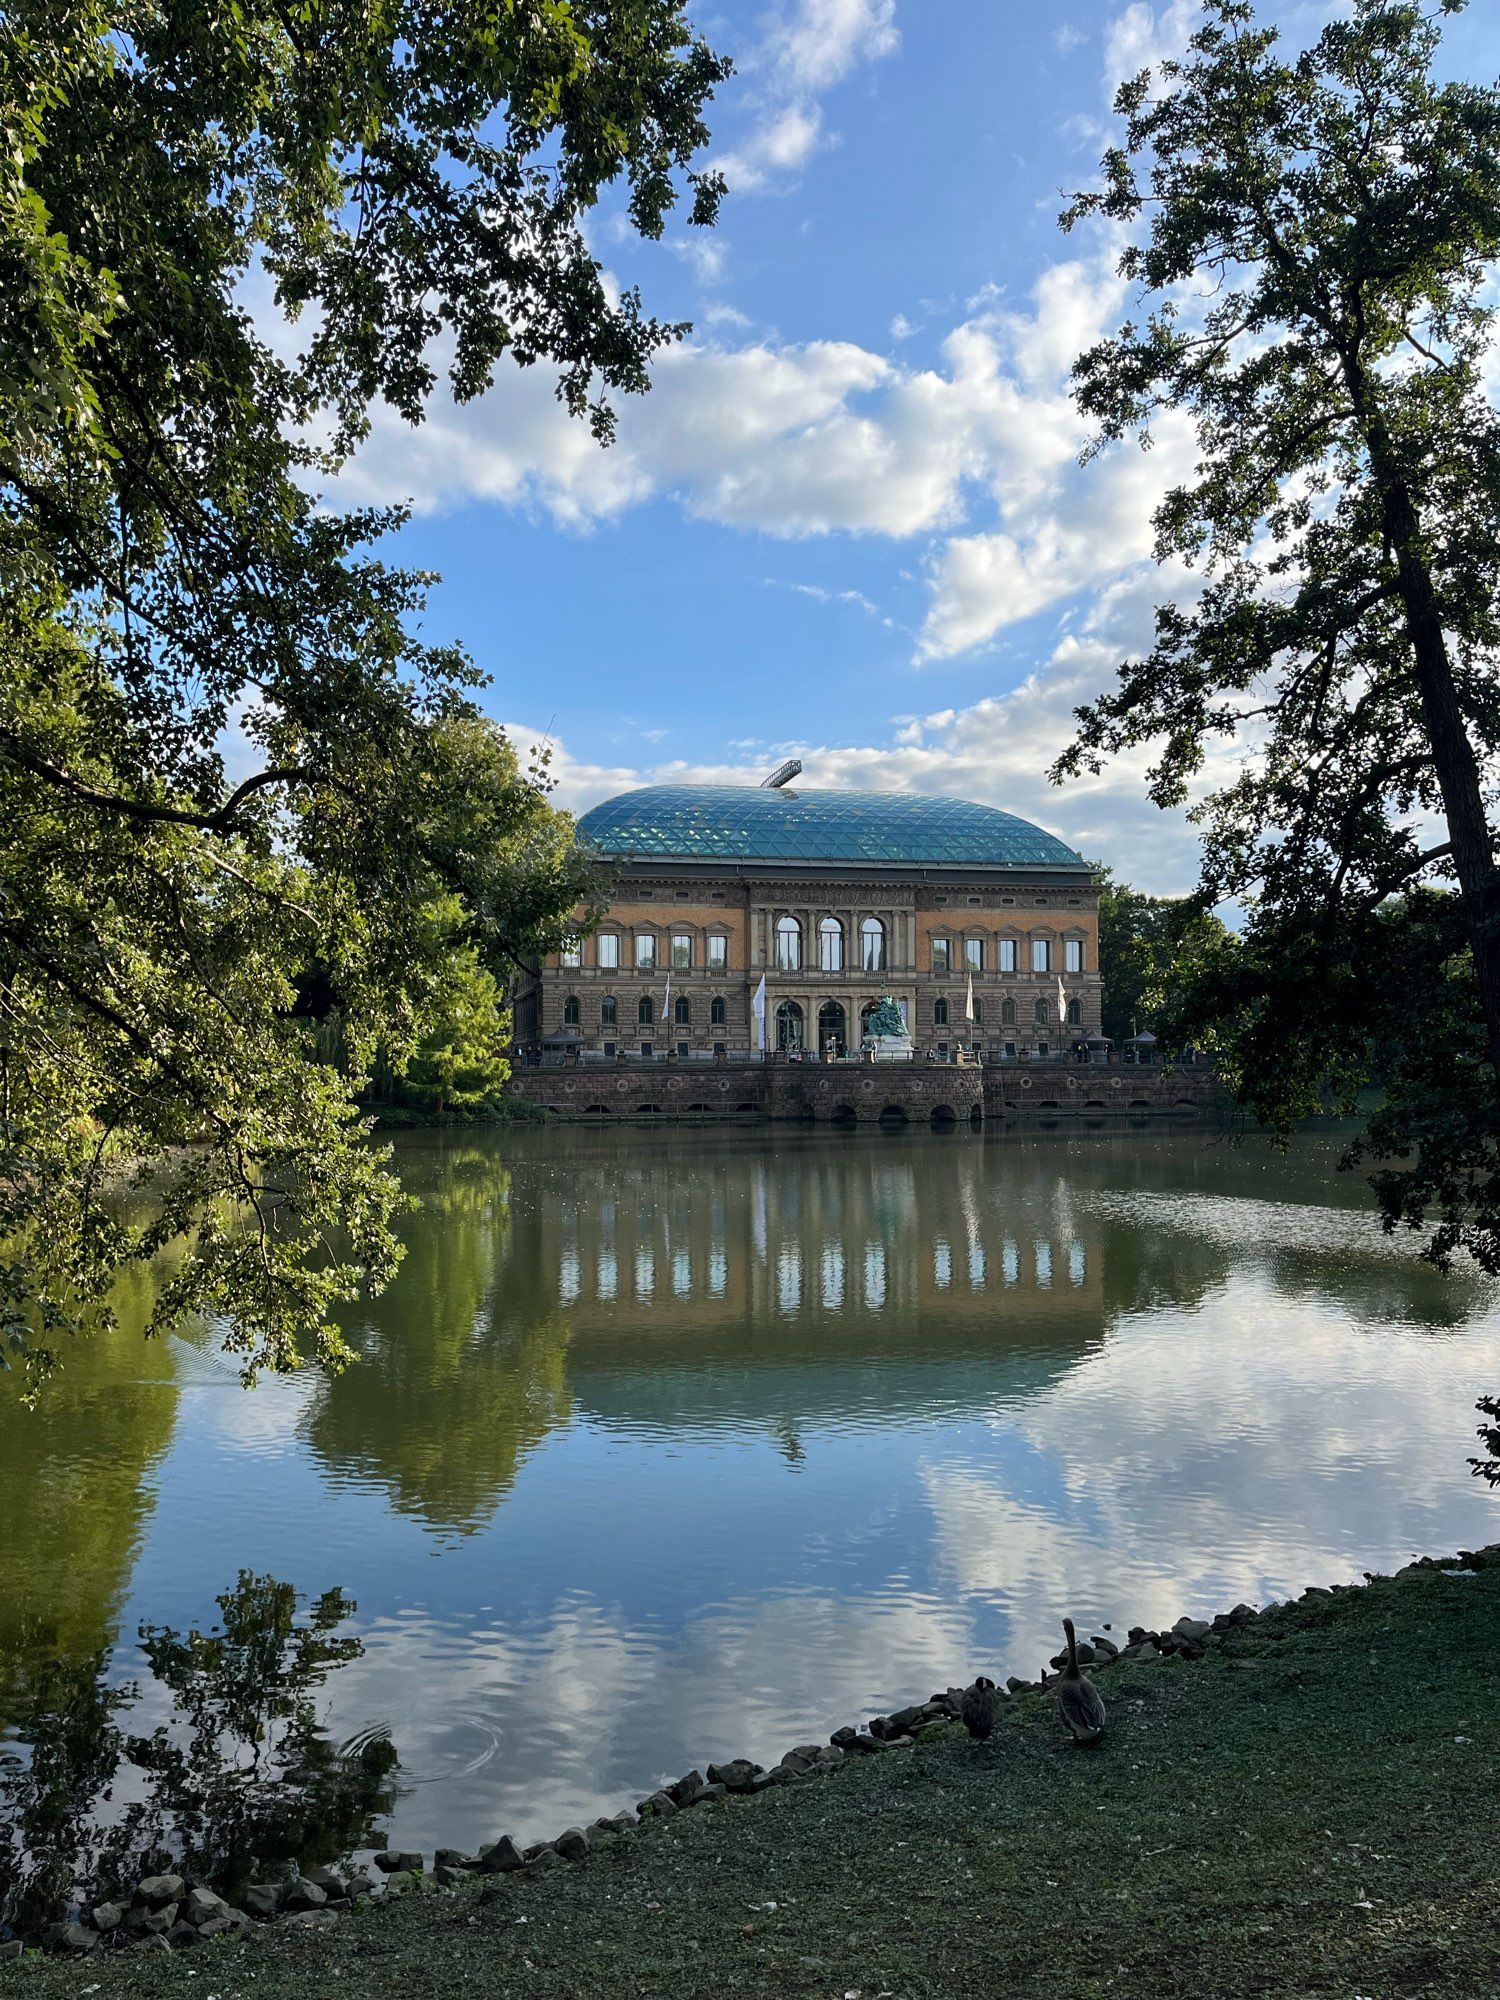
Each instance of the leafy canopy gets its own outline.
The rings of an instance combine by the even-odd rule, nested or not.
[[[1074,389],[1104,444],[1137,432],[1147,444],[1160,411],[1188,412],[1197,429],[1198,464],[1155,515],[1157,559],[1199,571],[1194,589],[1157,610],[1154,646],[1121,666],[1116,689],[1086,709],[1057,775],[1095,768],[1125,746],[1155,744],[1150,791],[1163,806],[1182,802],[1216,738],[1244,751],[1238,774],[1197,809],[1204,836],[1201,902],[1237,897],[1249,910],[1242,936],[1195,939],[1184,993],[1244,1101],[1277,1129],[1378,1079],[1386,1102],[1351,1157],[1378,1161],[1375,1185],[1387,1224],[1427,1232],[1427,1254],[1443,1264],[1460,1248],[1500,1271],[1500,882],[1494,854],[1495,757],[1500,740],[1500,426],[1485,383],[1494,332],[1489,301],[1500,237],[1500,90],[1434,76],[1442,15],[1403,0],[1359,0],[1303,54],[1288,56],[1243,0],[1207,0],[1187,55],[1121,87],[1124,142],[1105,156],[1101,186],[1076,198],[1064,226],[1094,217],[1131,234],[1120,264],[1147,311],[1077,360]]]
[[[613,295],[582,234],[588,208],[616,181],[637,230],[654,236],[683,188],[696,224],[712,222],[721,189],[689,164],[706,137],[702,108],[727,66],[687,30],[680,0],[483,0],[461,7],[390,1],[20,0],[0,17],[0,947],[0,1303],[9,1343],[39,1369],[54,1334],[107,1317],[110,1284],[130,1261],[179,1250],[152,1327],[198,1310],[221,1317],[247,1368],[342,1355],[330,1312],[394,1268],[396,1186],[354,1108],[378,1048],[400,1070],[453,996],[430,945],[434,923],[493,980],[555,944],[588,879],[545,781],[473,707],[471,663],[419,632],[428,577],[387,565],[371,547],[402,513],[321,509],[314,492],[363,435],[377,397],[417,423],[443,364],[459,397],[479,393],[502,361],[550,367],[566,405],[608,441],[614,395],[644,390],[653,353],[684,330],[649,319],[634,292]],[[300,354],[272,344],[247,302],[271,293],[302,330]],[[152,1201],[134,1209],[105,1199],[111,1163],[126,1158],[150,1178]],[[320,1023],[339,1018],[344,1067],[318,1062]]]
[[[1203,901],[1239,898],[1251,907],[1242,945],[1215,949],[1207,994],[1227,1064],[1256,1110],[1279,1124],[1314,1106],[1329,1080],[1346,1099],[1380,1056],[1403,1074],[1385,1009],[1395,980],[1406,1008],[1425,992],[1459,1004],[1479,987],[1481,1087],[1462,1086],[1476,1114],[1494,1110],[1496,875],[1488,822],[1500,712],[1493,667],[1500,580],[1500,431],[1482,381],[1491,328],[1483,294],[1500,240],[1500,92],[1431,78],[1438,28],[1415,5],[1366,0],[1290,61],[1241,0],[1209,0],[1188,57],[1121,88],[1126,143],[1106,157],[1103,187],[1077,199],[1065,222],[1093,216],[1144,227],[1121,261],[1152,309],[1076,363],[1075,391],[1106,441],[1149,428],[1160,410],[1189,411],[1197,426],[1198,466],[1157,511],[1157,556],[1202,570],[1191,600],[1159,608],[1153,649],[1121,666],[1118,688],[1087,709],[1058,774],[1096,767],[1124,746],[1153,742],[1152,794],[1163,806],[1181,802],[1216,736],[1247,750],[1238,775],[1197,811],[1204,834]],[[1476,1115],[1467,1137],[1427,1160],[1439,1256],[1461,1243],[1496,1264],[1493,1164]]]

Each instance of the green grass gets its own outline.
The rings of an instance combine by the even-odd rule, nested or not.
[[[0,2000],[79,1993],[256,2000],[428,2000],[428,1996],[806,1996],[904,2000],[1083,2000],[1135,1990],[1156,2000],[1422,1995],[1467,2000],[1500,1994],[1500,1849],[1496,1837],[1500,1680],[1500,1550],[1464,1576],[1428,1571],[1269,1614],[1201,1661],[1111,1668],[1099,1677],[1111,1715],[1102,1747],[1073,1748],[1042,1696],[1025,1697],[984,1749],[953,1728],[801,1786],[686,1812],[539,1879],[501,1878],[348,1916],[326,1934],[273,1929],[187,1953],[0,1968]]]

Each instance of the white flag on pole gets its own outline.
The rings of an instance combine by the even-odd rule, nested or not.
[[[766,1047],[766,979],[763,973],[752,997],[752,1011],[758,1023],[758,1047],[763,1053]]]
[[[1065,986],[1061,974],[1059,974],[1057,984],[1057,1003],[1058,1019],[1060,1023],[1065,1021],[1067,1016],[1067,1003]]]
[[[976,1019],[972,971],[968,975],[966,995],[965,1012],[966,1019],[971,1023]]]
[[[662,1007],[662,1023],[665,1028],[670,1028],[672,1024],[671,997],[671,972],[667,969]]]

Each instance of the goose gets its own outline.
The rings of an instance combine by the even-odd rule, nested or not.
[[[1097,1689],[1078,1664],[1075,1631],[1072,1618],[1064,1618],[1063,1625],[1068,1645],[1068,1662],[1059,1675],[1057,1686],[1058,1707],[1064,1722],[1076,1742],[1095,1743],[1102,1735],[1106,1719],[1105,1705]]]
[[[981,1674],[964,1693],[960,1707],[960,1716],[972,1740],[984,1741],[990,1738],[996,1722],[1000,1706],[1000,1696],[994,1681]]]

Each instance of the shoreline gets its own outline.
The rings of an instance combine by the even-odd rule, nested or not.
[[[1122,1646],[1100,1633],[1082,1647],[1111,1712],[1103,1746],[1074,1751],[1044,1686],[1011,1676],[993,1744],[975,1747],[952,1718],[959,1690],[833,1731],[827,1743],[798,1745],[770,1770],[737,1758],[643,1796],[640,1810],[522,1847],[503,1834],[472,1858],[442,1848],[435,1857],[385,1853],[383,1893],[372,1899],[345,1868],[314,1870],[288,1887],[239,1897],[256,1905],[256,1922],[172,1875],[141,1884],[127,1949],[107,1952],[99,1935],[75,1925],[57,1954],[34,1953],[0,1966],[0,1991],[70,1993],[79,1972],[109,1966],[112,1992],[149,1994],[195,1990],[186,1973],[208,1967],[224,2000],[251,1984],[269,2000],[282,1973],[299,2000],[341,1988],[305,1983],[316,1964],[416,1948],[452,1962],[454,1990],[472,1975],[473,1931],[528,1926],[542,1915],[565,1932],[618,1924],[621,1885],[656,1882],[656,1902],[720,1889],[726,1870],[761,1876],[806,1850],[794,1874],[825,1879],[819,1921],[843,1921],[839,1898],[859,1899],[872,1868],[899,1881],[951,1863],[955,1841],[986,1860],[984,1826],[1000,1802],[1013,1820],[1006,1848],[1052,1854],[1058,1834],[1049,1789],[1079,1793],[1074,1809],[1142,1815],[1141,1829],[1081,1827],[1094,1867],[1120,1839],[1149,1853],[1148,1826],[1172,1821],[1184,1769],[1226,1781],[1246,1774],[1227,1746],[1262,1709],[1280,1736],[1314,1720],[1304,1694],[1316,1685],[1325,1709],[1281,1777],[1317,1778],[1313,1816],[1328,1820],[1296,1867],[1315,1864],[1335,1830],[1339,1738],[1378,1711],[1382,1749],[1361,1748],[1360,1770],[1402,1777],[1403,1803],[1388,1802],[1351,1845],[1366,1874],[1377,1873],[1392,1813],[1418,1820],[1452,1812],[1449,1798],[1403,1764],[1417,1710],[1460,1699],[1445,1744],[1492,1802],[1500,1712],[1492,1633],[1500,1633],[1500,1544],[1447,1559],[1424,1558],[1391,1577],[1309,1591],[1261,1610],[1244,1604],[1207,1622],[1183,1617],[1166,1633],[1133,1628]],[[588,1980],[569,1985],[559,1971],[496,1990],[549,1994],[664,1990],[630,1983],[633,1956],[658,1950],[637,1936],[616,1967],[598,1960]],[[866,1973],[796,1984],[808,1968],[773,1956],[774,1984],[748,1963],[736,1991],[866,1992]],[[1167,1758],[1155,1782],[1129,1779],[1160,1746],[1143,1720],[1162,1708],[1181,1710],[1190,1740]],[[1467,1996],[1500,1991],[1500,1930],[1491,1907],[1482,1948],[1493,1953],[1493,1985],[1424,1984],[1410,1990]],[[1079,1889],[1054,1854],[1048,1897],[1087,1929]],[[960,1995],[913,1966],[868,1993]],[[1460,1670],[1456,1635],[1476,1619],[1484,1686]],[[762,1896],[768,1931],[781,1932],[808,1898]],[[1356,1882],[1347,1905],[1371,1933],[1379,1904]],[[1493,1888],[1496,1871],[1478,1804],[1471,1837]],[[762,1929],[748,1912],[728,1947],[737,1958]],[[870,1851],[893,1809],[910,1837]],[[1021,1753],[1035,1797],[1005,1781]],[[1052,1993],[1033,1966],[1017,1992]],[[689,1959],[710,1947],[708,1937],[676,1940]],[[1133,1891],[1117,1884],[1115,1920],[1127,1915]],[[1430,1654],[1433,1677],[1417,1683],[1414,1664]],[[1350,1992],[1402,1991],[1371,1979]],[[1214,1885],[1197,1876],[1194,1893],[1214,1900]],[[397,1994],[385,1977],[364,1991]],[[945,1808],[968,1793],[967,1810],[954,1815]],[[1176,1992],[1156,1968],[1155,1992]],[[1452,1867],[1427,1886],[1429,1902]]]

